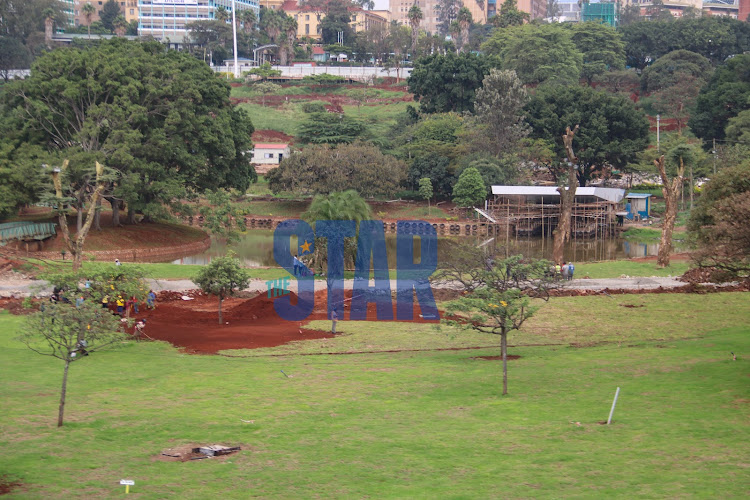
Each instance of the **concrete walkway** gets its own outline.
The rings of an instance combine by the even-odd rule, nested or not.
[[[687,283],[679,281],[675,278],[667,277],[636,277],[632,278],[590,279],[575,279],[565,284],[567,288],[580,290],[627,289],[635,289],[674,288],[683,286]],[[26,297],[32,295],[47,296],[53,291],[46,281],[40,280],[12,279],[0,279],[0,298],[9,297]],[[189,280],[148,279],[147,281],[152,289],[156,292],[166,290],[180,292],[198,288],[193,282]],[[268,287],[265,280],[253,279],[244,291],[253,292],[267,291]],[[316,279],[316,290],[321,290],[325,288],[325,281]],[[345,280],[345,288],[350,290],[353,286],[353,280]],[[390,280],[391,290],[396,290],[397,284],[396,280]],[[292,291],[296,290],[296,282],[292,279],[289,286]]]

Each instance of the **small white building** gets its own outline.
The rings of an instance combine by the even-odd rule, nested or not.
[[[262,174],[279,165],[282,160],[290,155],[290,149],[288,144],[284,143],[257,143],[251,153],[251,161],[256,167],[256,172]]]

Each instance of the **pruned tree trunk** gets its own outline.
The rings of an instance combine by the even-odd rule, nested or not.
[[[502,394],[506,396],[508,392],[507,387],[507,333],[504,327],[501,334],[501,350],[503,366],[503,390]]]
[[[73,261],[73,271],[79,270],[82,262],[84,242],[89,231],[93,223],[95,208],[98,200],[104,188],[104,183],[100,181],[101,176],[103,172],[103,166],[98,162],[96,162],[96,186],[92,194],[86,219],[81,228],[76,232],[75,239],[72,238],[70,232],[67,222],[67,213],[63,208],[62,197],[63,199],[62,185],[60,177],[60,172],[65,170],[69,164],[68,160],[65,160],[60,171],[53,172],[53,181],[56,192],[56,197],[60,200],[58,204],[58,219],[65,243]]]
[[[76,220],[76,231],[79,232],[81,231],[83,224],[83,215],[84,207],[83,209],[83,204],[79,199],[79,201],[76,208],[77,213]]]
[[[560,216],[557,226],[553,232],[554,237],[553,242],[553,259],[555,263],[563,265],[564,255],[564,244],[570,238],[572,210],[574,202],[578,182],[575,170],[575,165],[578,160],[573,151],[572,146],[573,139],[579,127],[577,124],[573,130],[567,127],[563,139],[569,163],[568,172],[568,184],[567,189],[563,186],[558,186],[557,190],[560,194]]]
[[[223,297],[219,296],[218,318],[218,321],[220,325],[223,324],[222,308],[223,300],[224,300]]]
[[[62,384],[60,400],[58,414],[58,419],[57,426],[62,428],[64,417],[64,409],[66,397],[67,381],[70,360],[66,358],[65,363],[64,372]]]
[[[680,188],[683,182],[684,166],[682,158],[680,156],[680,165],[676,177],[670,182],[666,173],[664,155],[653,161],[658,168],[662,183],[662,192],[665,199],[665,213],[662,228],[662,232],[660,244],[658,252],[657,263],[660,267],[667,267],[670,263],[670,256],[672,249],[672,236],[676,218],[678,197]]]
[[[127,215],[127,223],[131,225],[135,225],[136,223],[136,214],[134,209],[130,206],[128,206]]]
[[[113,196],[103,197],[110,203],[112,211],[112,223],[113,227],[120,227],[120,219],[119,212],[120,208],[119,204],[119,200]]]
[[[100,220],[101,208],[102,202],[102,198],[100,197],[97,201],[95,210],[93,226],[93,229],[97,231],[101,231]]]
[[[690,210],[692,210],[694,206],[694,186],[693,169],[692,162],[690,163],[689,174],[690,196]]]

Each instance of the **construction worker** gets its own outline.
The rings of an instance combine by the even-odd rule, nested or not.
[[[118,297],[116,300],[117,312],[121,317],[124,313],[125,307],[125,301],[121,295],[118,295]]]

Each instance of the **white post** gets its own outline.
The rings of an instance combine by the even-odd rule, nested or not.
[[[618,386],[614,398],[613,403],[611,409],[607,423],[608,426],[611,422],[614,412],[617,400],[619,395],[620,389]]]
[[[657,117],[657,152],[660,153],[660,114],[657,114],[656,119]]]
[[[236,17],[235,0],[232,0],[232,16],[233,38],[234,65],[234,77],[239,78],[238,58],[237,49],[237,44],[236,21]]]

